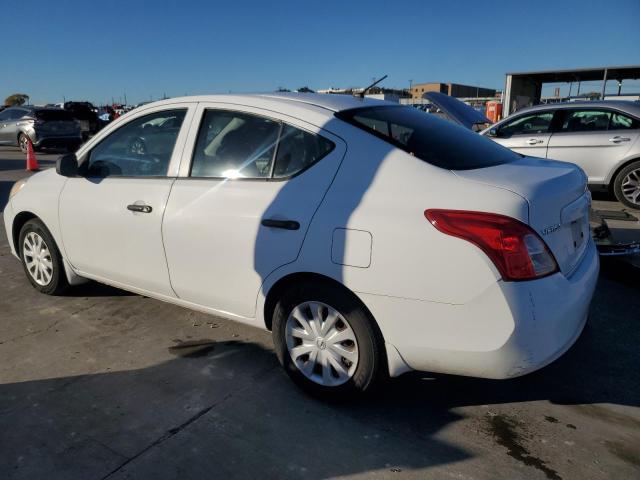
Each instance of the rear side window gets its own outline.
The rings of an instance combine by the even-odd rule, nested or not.
[[[616,112],[612,112],[611,118],[609,126],[609,130],[619,130],[636,129],[640,128],[640,121],[620,113]]]
[[[324,138],[283,123],[277,120],[247,113],[212,109],[205,112],[199,131],[192,162],[191,177],[200,177],[239,179],[245,178],[252,179],[286,178],[297,174],[317,162],[334,148],[334,144]]]
[[[20,118],[24,116],[27,112],[27,111],[23,109],[13,108],[12,109],[8,109],[3,112],[2,115],[3,115],[2,119],[5,120],[15,120]]]
[[[560,131],[564,133],[569,132],[579,132],[602,131],[607,131],[612,112],[600,110],[569,110],[565,113],[563,122]]]
[[[462,170],[482,168],[506,163],[519,159],[519,155],[480,135],[462,127],[410,107],[400,106],[385,106],[383,107],[369,107],[347,110],[337,113],[336,117],[348,122],[437,167],[454,170]]]
[[[47,121],[70,121],[75,120],[73,116],[70,112],[62,110],[35,110],[35,116],[38,120]]]
[[[278,147],[273,176],[275,178],[290,177],[307,168],[329,153],[334,147],[333,143],[321,137],[288,125],[284,125]]]

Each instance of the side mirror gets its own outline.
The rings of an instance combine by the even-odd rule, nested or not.
[[[74,177],[78,175],[78,161],[76,156],[73,152],[59,157],[56,163],[56,172],[60,175],[66,177]]]
[[[488,133],[488,136],[493,137],[498,137],[498,130],[495,128],[491,128]]]

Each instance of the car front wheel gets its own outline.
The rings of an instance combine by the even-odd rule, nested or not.
[[[32,285],[40,292],[51,295],[61,294],[69,286],[65,275],[62,258],[53,238],[44,224],[39,219],[33,219],[26,222],[20,231],[19,242],[20,257],[27,277]]]
[[[635,161],[621,170],[616,177],[614,183],[614,193],[618,201],[630,208],[635,209],[640,209],[640,161]]]
[[[382,337],[368,314],[355,298],[343,289],[322,283],[301,283],[287,290],[275,307],[273,322],[273,332],[274,342],[279,361],[294,382],[307,391],[325,398],[339,399],[370,391],[387,377],[387,371]]]

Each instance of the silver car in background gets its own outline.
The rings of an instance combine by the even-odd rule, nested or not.
[[[620,202],[631,208],[640,209],[640,103],[628,101],[587,101],[540,105],[523,109],[480,132],[500,144],[524,155],[571,162],[581,167],[587,175],[591,187],[612,191]]]
[[[29,106],[22,106],[8,108],[0,112],[0,145],[19,145],[23,153],[27,151],[28,140],[30,139],[35,149],[46,148],[65,148],[70,151],[75,151],[83,142],[80,125],[70,112],[56,108],[45,108]]]

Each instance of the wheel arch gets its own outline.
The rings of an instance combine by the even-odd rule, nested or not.
[[[632,163],[640,160],[640,156],[634,156],[634,157],[624,160],[621,164],[617,166],[612,174],[609,179],[607,184],[607,188],[612,194],[614,190],[614,184],[617,177],[621,171]]]
[[[13,220],[12,231],[12,240],[15,251],[20,256],[20,251],[19,240],[20,232],[25,223],[30,220],[35,218],[42,221],[37,215],[32,212],[28,211],[23,211],[16,215]]]
[[[265,299],[263,312],[265,325],[270,332],[272,329],[273,314],[278,300],[286,289],[291,285],[302,282],[317,282],[332,286],[345,292],[355,300],[363,309],[369,317],[382,339],[383,337],[381,331],[374,317],[371,312],[360,298],[351,290],[342,283],[332,278],[325,275],[312,272],[297,272],[290,273],[277,280],[271,287],[268,292]]]
[[[29,220],[36,219],[38,220],[51,232],[49,228],[43,220],[36,214],[30,211],[22,211],[15,216],[13,220],[11,235],[14,248],[17,255],[21,258],[20,244],[19,240],[20,232],[23,227]],[[70,285],[77,285],[88,282],[87,279],[76,274],[62,252],[61,245],[59,245],[52,232],[50,233],[62,258],[64,273]]]

